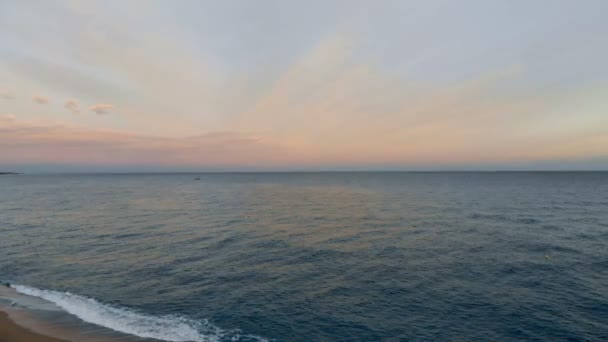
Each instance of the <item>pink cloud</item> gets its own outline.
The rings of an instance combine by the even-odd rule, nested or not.
[[[0,124],[4,122],[5,123],[13,123],[15,120],[15,116],[12,114],[6,114],[4,115],[0,115]]]
[[[384,165],[388,163],[405,162],[409,165],[455,164],[483,160],[487,162],[499,162],[578,158],[585,156],[605,156],[608,134],[601,129],[593,134],[575,134],[565,137],[544,139],[533,145],[525,143],[525,148],[510,149],[495,145],[487,155],[484,150],[466,150],[463,154],[458,147],[452,150],[439,151],[434,145],[412,142],[412,148],[401,145],[400,149],[386,150],[356,148],[339,150],[334,147],[319,149],[302,142],[283,137],[232,131],[221,131],[183,138],[177,138],[131,134],[112,131],[105,131],[73,126],[21,121],[10,115],[0,115],[0,160],[9,164],[48,163],[61,164],[116,165],[143,165],[209,167],[300,167],[326,165]]]
[[[87,129],[80,127],[17,121],[12,118],[0,117],[0,160],[9,163],[46,163],[126,165],[139,164],[196,166],[225,166],[276,165],[288,155],[275,141],[247,133],[233,132],[211,133],[189,138],[171,138]]]

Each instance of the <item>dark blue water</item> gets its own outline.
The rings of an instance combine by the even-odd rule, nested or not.
[[[195,340],[258,340],[264,338],[282,341],[453,341],[489,340],[600,341],[608,339],[608,173],[281,173],[269,174],[63,175],[0,176],[0,278],[58,295],[70,291],[75,297],[62,297],[63,303],[83,297],[95,298],[99,305],[154,318],[182,320],[187,328],[198,329]],[[188,340],[178,332],[166,339]],[[126,324],[146,324],[136,317]]]

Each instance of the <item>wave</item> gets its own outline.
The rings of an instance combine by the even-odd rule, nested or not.
[[[92,298],[85,297],[67,292],[40,289],[28,286],[11,284],[11,287],[21,294],[38,297],[53,303],[62,309],[86,322],[98,325],[120,332],[142,337],[174,342],[215,342],[227,339],[231,341],[266,341],[265,339],[251,335],[241,335],[240,330],[224,330],[211,324],[206,320],[198,321],[176,315],[153,316],[135,311],[131,309],[123,308],[102,303]]]

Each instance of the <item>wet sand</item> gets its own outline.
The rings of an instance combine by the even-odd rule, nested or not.
[[[67,341],[43,335],[36,333],[18,325],[10,319],[8,315],[4,312],[0,310],[0,342],[67,342]]]

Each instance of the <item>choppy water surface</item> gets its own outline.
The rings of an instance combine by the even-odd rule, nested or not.
[[[23,285],[19,292],[46,298],[83,319],[131,334],[177,341],[232,340],[324,341],[473,340],[608,340],[608,173],[278,173],[274,174],[45,175],[0,176],[0,279]]]

